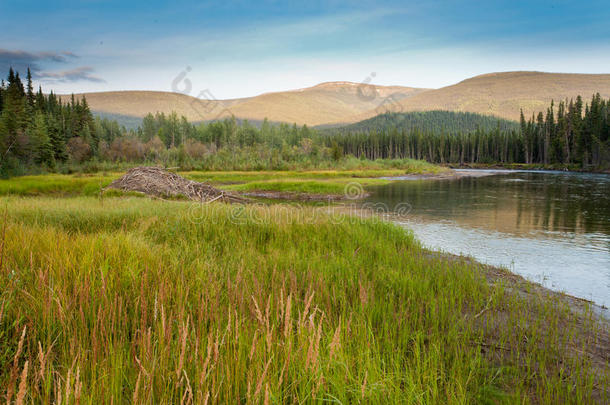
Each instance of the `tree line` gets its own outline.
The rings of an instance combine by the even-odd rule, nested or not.
[[[28,68],[25,86],[19,74],[10,68],[7,81],[0,81],[0,174],[16,172],[23,168],[42,167],[53,170],[60,164],[68,162],[82,162],[99,155],[100,141],[110,136],[122,136],[124,133],[115,122],[93,118],[85,97],[77,101],[73,95],[69,102],[64,102],[52,92],[46,96],[40,87],[34,92],[31,73]]]
[[[152,163],[203,169],[243,169],[247,170],[329,166],[347,154],[364,159],[423,159],[433,163],[469,164],[474,163],[518,163],[579,166],[586,168],[610,166],[610,125],[608,117],[610,101],[602,99],[597,93],[586,105],[580,96],[573,100],[561,101],[556,108],[553,102],[545,111],[526,119],[521,113],[520,124],[475,114],[438,111],[398,114],[385,114],[359,124],[341,128],[318,130],[303,126],[270,123],[267,119],[258,125],[232,118],[221,121],[192,124],[176,114],[147,114],[138,128],[128,130],[113,120],[93,116],[85,97],[63,101],[52,92],[46,95],[40,87],[34,92],[29,68],[24,85],[18,73],[10,69],[7,80],[0,83],[0,175],[20,174],[35,170],[58,171],[77,170],[85,164]]]
[[[520,122],[516,129],[509,129],[499,121],[494,129],[484,129],[480,127],[473,131],[451,131],[444,128],[435,131],[412,128],[408,129],[395,127],[380,130],[366,126],[364,130],[331,132],[327,144],[334,142],[339,143],[343,153],[370,159],[391,158],[409,158],[424,159],[434,163],[451,163],[456,164],[479,163],[519,163],[549,165],[557,165],[604,168],[610,167],[610,122],[609,118],[610,100],[604,100],[597,94],[592,97],[590,103],[584,104],[581,95],[574,100],[561,101],[557,107],[553,101],[544,113],[540,112],[526,120],[522,111]],[[444,112],[433,112],[437,118],[444,113],[451,116],[456,113]]]

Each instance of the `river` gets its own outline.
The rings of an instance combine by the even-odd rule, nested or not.
[[[599,305],[610,306],[610,175],[542,171],[492,171],[493,175],[481,177],[465,177],[447,180],[396,180],[387,185],[371,187],[367,202],[386,204],[390,210],[399,207],[404,211],[405,202],[411,209],[397,221],[413,231],[423,245],[431,249],[470,256],[481,262],[504,267],[532,281],[538,282],[548,288],[593,301]]]

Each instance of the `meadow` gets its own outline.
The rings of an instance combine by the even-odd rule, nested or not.
[[[181,176],[200,182],[206,182],[223,189],[238,191],[282,191],[298,193],[342,194],[347,184],[357,183],[363,186],[388,182],[378,177],[389,177],[410,174],[435,174],[444,172],[446,169],[421,161],[408,159],[394,160],[361,161],[353,158],[353,163],[344,168],[336,169],[252,171],[178,171]],[[15,177],[8,179],[0,179],[0,195],[43,196],[47,195],[60,196],[99,196],[103,194],[111,196],[125,194],[114,190],[102,190],[124,173],[111,166],[109,170],[90,173],[58,174],[43,174]]]
[[[19,182],[39,189],[35,194],[26,186],[9,194],[4,183],[0,206],[2,212],[0,254],[0,388],[7,403],[207,403],[429,403],[450,404],[495,403],[607,403],[610,377],[607,356],[607,331],[586,305],[577,313],[557,295],[514,285],[500,278],[490,278],[490,269],[471,261],[428,252],[403,228],[372,218],[355,218],[313,207],[200,204],[95,194],[100,177],[92,177],[88,187],[75,179],[75,189],[91,190],[91,196],[41,192],[37,183]]]

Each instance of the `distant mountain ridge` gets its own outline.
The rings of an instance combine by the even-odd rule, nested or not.
[[[162,112],[166,114],[175,111],[179,116],[183,115],[191,122],[214,120],[233,116],[260,122],[266,118],[271,121],[313,125],[350,122],[350,117],[374,110],[383,99],[391,96],[396,100],[402,100],[426,90],[417,88],[394,86],[378,86],[346,82],[328,82],[307,88],[281,92],[266,93],[253,97],[229,100],[201,99],[178,93],[143,91],[122,91],[75,94],[79,98],[84,94],[92,111],[100,113],[138,117],[142,118],[148,113]],[[62,100],[69,100],[70,96],[62,95]]]
[[[407,100],[401,100],[391,106],[391,111],[398,112],[439,110],[471,112],[492,115],[513,120],[518,120],[522,108],[526,117],[530,117],[534,113],[541,111],[546,111],[552,100],[558,101],[582,96],[585,102],[590,101],[592,95],[599,92],[604,99],[610,97],[610,74],[573,74],[534,72],[517,72],[491,73],[467,79],[453,85],[415,95]],[[363,119],[378,115],[373,111],[361,115],[357,118]]]
[[[266,119],[275,122],[306,124],[310,126],[351,124],[388,112],[434,111],[438,110],[479,113],[517,121],[522,108],[526,117],[546,109],[552,100],[557,101],[582,95],[586,103],[593,94],[599,92],[603,98],[610,98],[610,74],[570,74],[521,71],[484,74],[464,80],[456,84],[438,89],[427,89],[399,86],[381,86],[348,82],[329,82],[306,88],[288,91],[266,93],[253,97],[227,100],[201,99],[178,93],[151,91],[124,91],[85,93],[92,111],[101,114],[143,118],[147,113],[163,112],[167,114],[173,111],[193,122],[227,118],[233,115],[238,118],[259,121]],[[69,95],[61,98],[69,100]]]

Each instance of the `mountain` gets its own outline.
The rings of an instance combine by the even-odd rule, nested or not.
[[[422,131],[438,133],[459,133],[475,131],[477,128],[486,131],[492,130],[500,126],[500,130],[519,130],[519,122],[499,118],[492,116],[466,112],[440,111],[424,111],[422,112],[392,113],[385,113],[350,125],[321,129],[325,132],[330,133],[385,131],[395,129],[402,130],[408,131],[412,129],[418,129]]]
[[[521,107],[527,119],[533,113],[546,110],[552,99],[556,102],[581,95],[586,103],[590,101],[592,94],[599,92],[604,99],[610,97],[610,74],[574,74],[531,72],[515,72],[493,73],[474,77],[450,86],[424,92],[388,105],[387,111],[399,112],[441,110],[470,112],[493,115],[512,120],[518,120]],[[372,110],[351,119],[357,121],[378,115],[378,110]]]
[[[348,82],[328,82],[307,88],[289,91],[268,93],[249,98],[225,100],[206,100],[204,95],[201,99],[178,93],[143,91],[124,91],[85,93],[89,105],[92,111],[100,115],[132,116],[141,118],[150,112],[161,112],[168,113],[175,111],[179,116],[183,115],[190,121],[204,121],[225,118],[233,115],[241,119],[261,121],[267,118],[271,121],[306,124],[311,126],[330,123],[349,123],[350,117],[374,110],[382,100],[390,98],[394,100],[403,100],[427,89],[396,86],[378,86]],[[63,95],[61,100],[68,101],[71,96]],[[76,94],[79,99],[83,94]]]
[[[192,121],[205,121],[233,116],[259,122],[266,118],[274,122],[284,122],[311,125],[334,125],[355,123],[389,111],[394,112],[427,111],[440,110],[470,112],[494,116],[517,121],[522,107],[526,117],[546,109],[552,100],[556,101],[581,95],[587,102],[596,91],[606,98],[610,98],[610,74],[574,74],[531,72],[506,72],[487,74],[471,78],[453,85],[434,90],[397,86],[378,86],[348,82],[330,82],[303,89],[269,93],[247,98],[226,100],[206,100],[205,94],[201,99],[178,93],[143,91],[129,91],[85,93],[92,111],[101,114],[141,118],[149,113],[174,111]],[[65,100],[69,100],[69,96],[61,96]]]

